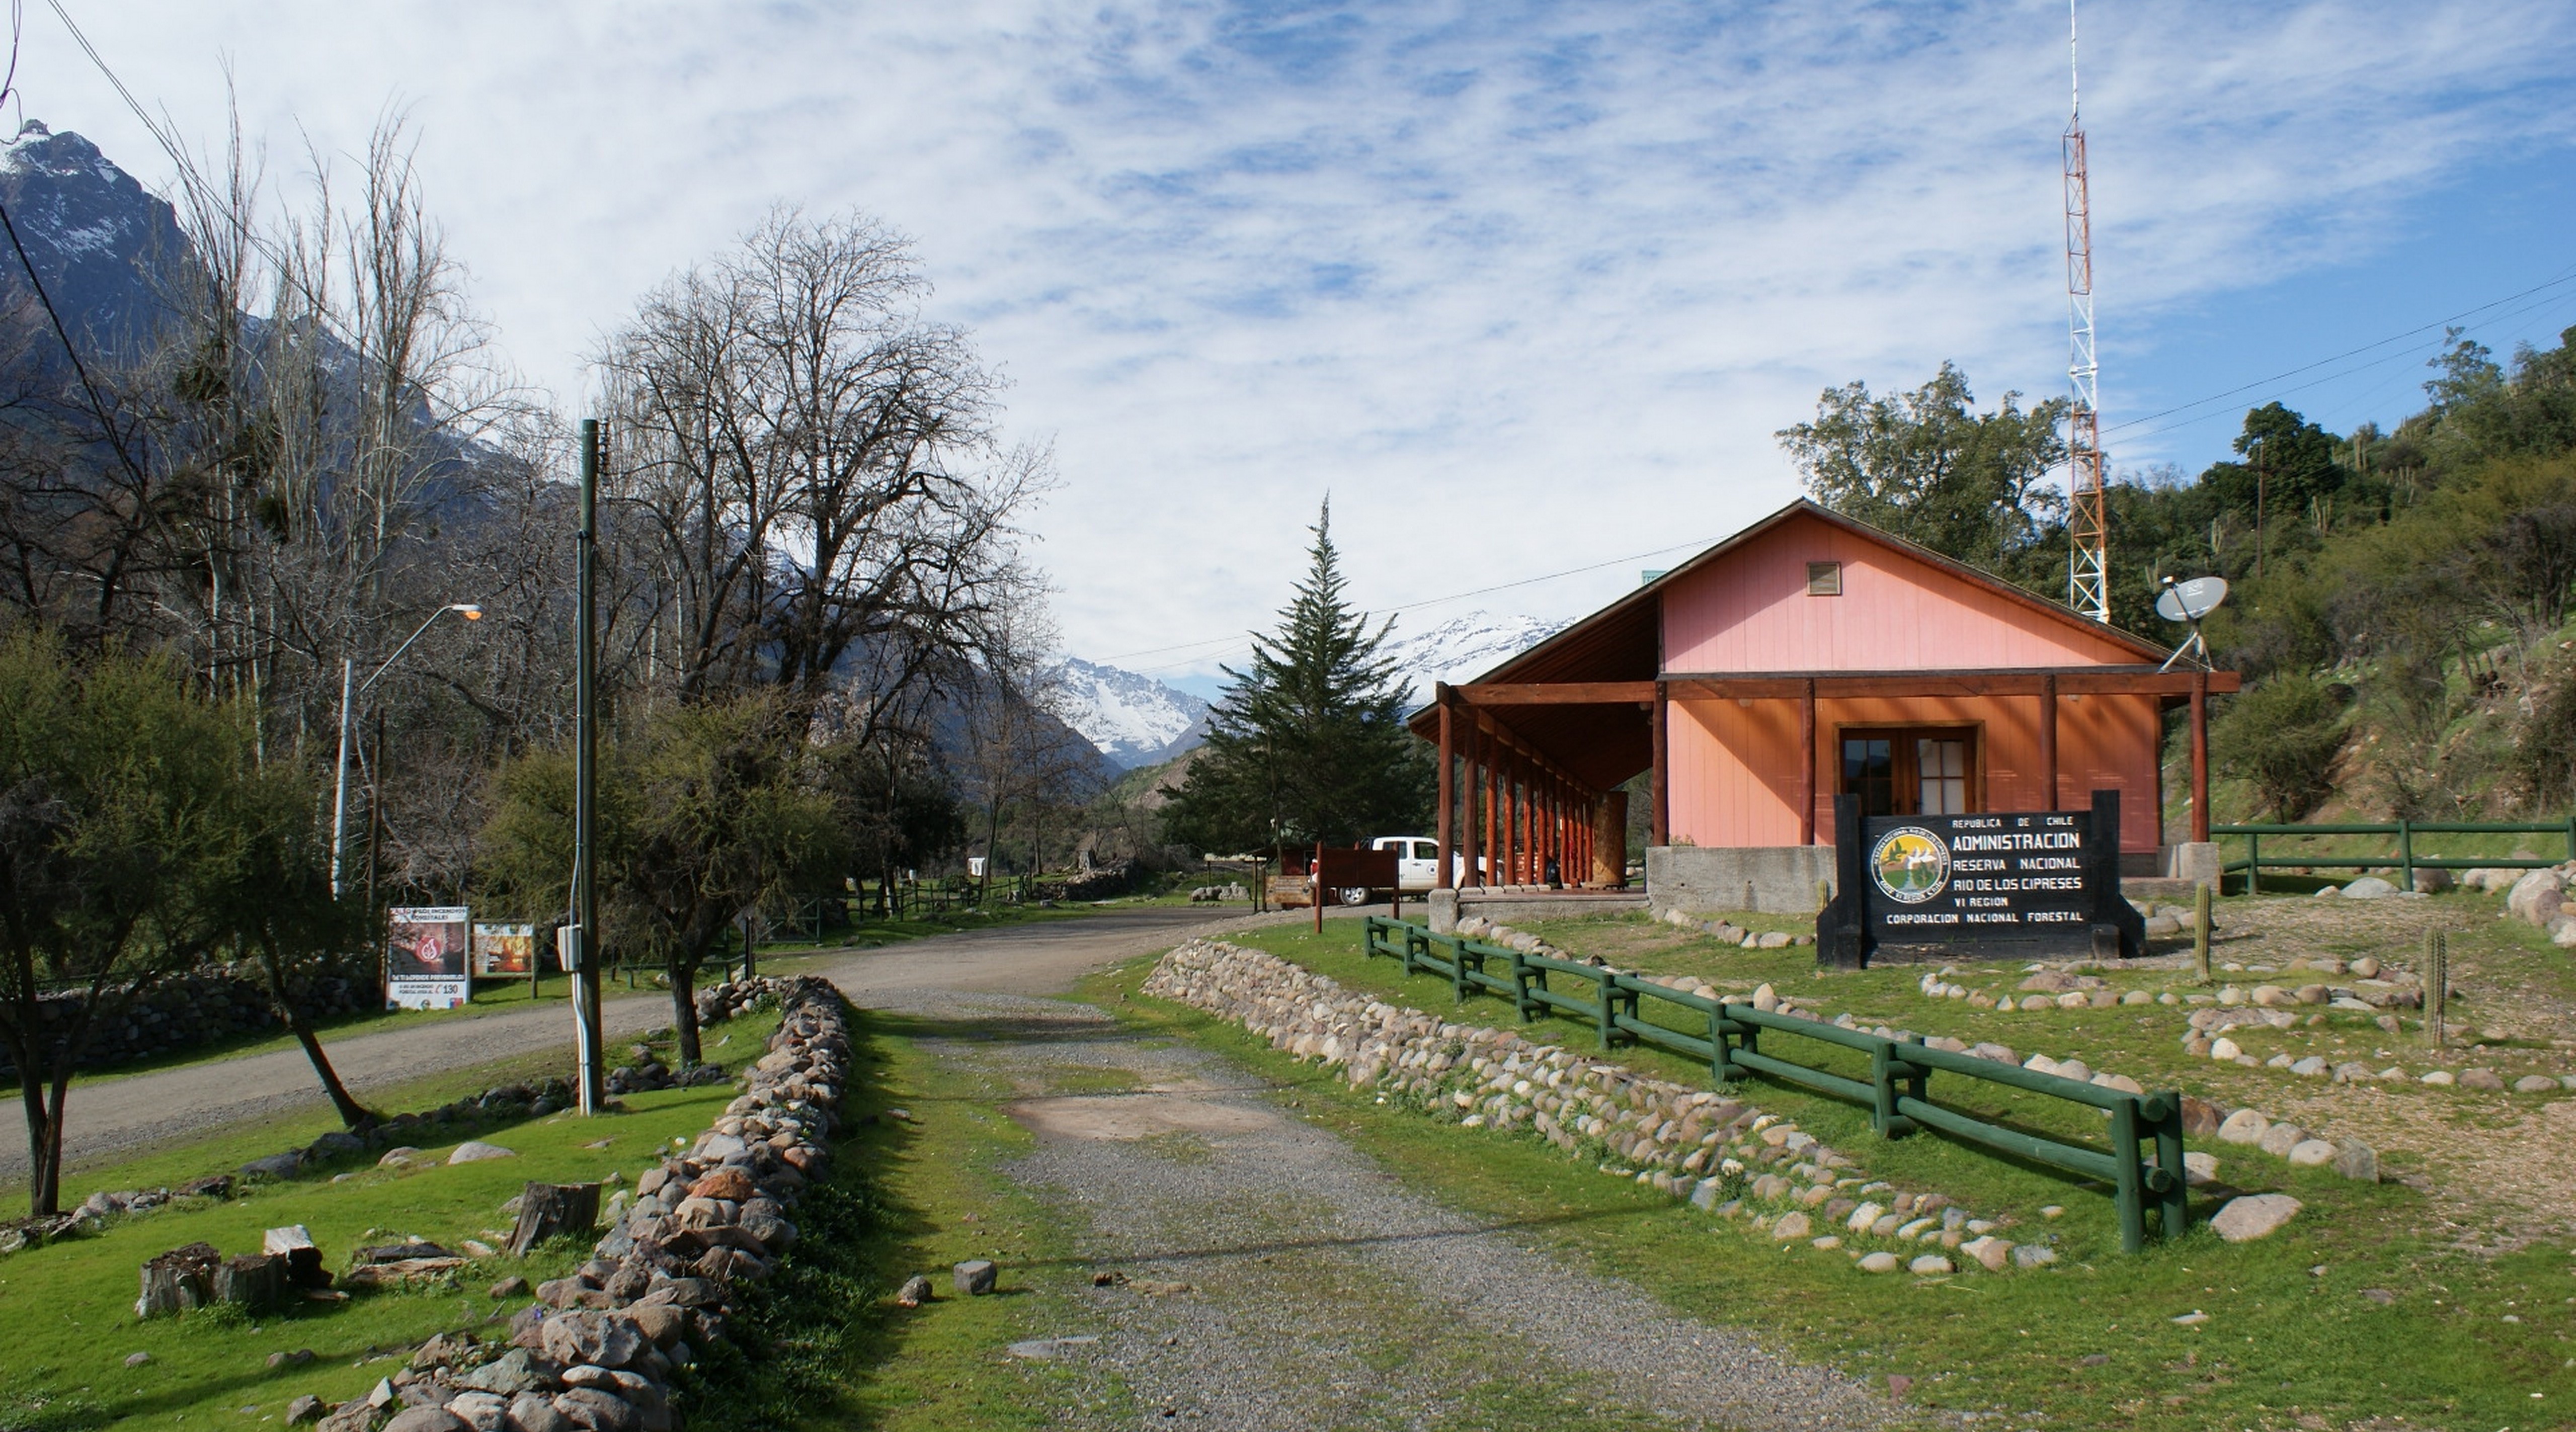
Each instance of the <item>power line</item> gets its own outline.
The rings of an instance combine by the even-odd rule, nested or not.
[[[2400,361],[2414,356],[2414,350],[2402,350],[2311,378],[2305,382],[2289,386],[2269,389],[2269,395],[2276,399],[2280,397],[2298,393],[2390,363]],[[2576,297],[2576,293],[2561,293],[2549,298],[2491,315],[2479,324],[2463,326],[2459,331],[2470,332],[2482,327],[2533,312],[2544,311],[2558,303]],[[2227,416],[2222,412],[2213,412],[2185,418],[2150,429],[2136,435],[2141,438],[2150,437],[2191,426],[2214,418]],[[2408,334],[2385,340],[2369,347],[2377,347],[2422,333],[2428,329],[2437,327],[2449,330],[2451,324],[2447,322],[2412,331]],[[2321,364],[2310,364],[2292,373],[2309,371]],[[2473,313],[2495,308],[2497,304],[2488,304]],[[2340,356],[2346,357],[2369,350],[2364,348]],[[2513,296],[2518,299],[2539,290],[2529,290],[2524,294]],[[2321,362],[2331,363],[2339,360],[2329,359]],[[2497,300],[2499,304],[2514,300]],[[2570,278],[2576,280],[2576,273],[2571,273]],[[2263,387],[2258,384],[2248,386]]]
[[[2576,280],[2576,265],[2546,281],[2514,294],[2508,295],[2432,323],[2422,324],[2335,355],[2310,362],[2275,375],[2106,427],[2104,433],[2114,433],[2264,388],[2271,384],[2448,326],[2493,309]]]
[[[1393,615],[1632,563],[1679,550],[1712,545],[1723,537],[1712,537],[1668,545],[1649,551],[1437,597],[1374,610],[1373,615]],[[1237,633],[1225,636],[1136,651],[1099,658],[1103,664],[1212,646],[1238,647],[1243,638]]]
[[[125,446],[121,430],[81,358],[65,324],[44,285],[4,205],[0,203],[0,230],[4,230],[40,305],[44,309],[109,444],[130,477],[140,485],[146,481],[141,470]],[[21,39],[21,11],[13,3],[11,47],[5,82],[0,82],[0,101],[14,93],[14,77],[18,62]]]

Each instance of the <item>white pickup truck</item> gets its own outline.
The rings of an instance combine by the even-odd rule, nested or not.
[[[1398,857],[1398,889],[1401,894],[1420,895],[1436,887],[1439,866],[1437,841],[1429,836],[1383,836],[1371,839],[1369,846],[1372,850],[1394,850]],[[1343,905],[1359,905],[1370,902],[1372,892],[1365,888],[1351,887],[1333,891],[1334,897]],[[1453,855],[1453,865],[1463,872],[1463,865]]]

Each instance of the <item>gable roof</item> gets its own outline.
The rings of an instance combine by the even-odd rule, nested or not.
[[[2093,620],[1978,568],[1802,497],[1789,503],[1474,678],[1474,683],[1533,683],[1587,681],[1652,680],[1662,676],[1663,598],[1669,589],[1804,516],[1928,566],[1987,596],[2061,625],[2090,640],[2127,650],[2143,663],[2162,663],[2171,650],[2137,635]],[[1511,725],[1539,744],[1550,745],[1555,725],[1592,725],[1584,707],[1538,706],[1515,709]],[[1435,727],[1434,707],[1424,706],[1408,723],[1427,737]]]
[[[2126,648],[2141,661],[2160,663],[2170,655],[2170,649],[2117,627],[2098,622],[1974,566],[1801,497],[1744,528],[1476,678],[1478,682],[1592,679],[1653,679],[1660,670],[1555,674],[1566,659],[1598,654],[1613,629],[1631,625],[1641,616],[1655,629],[1664,591],[1804,515],[1933,567],[1989,595],[2020,607],[2090,638]]]

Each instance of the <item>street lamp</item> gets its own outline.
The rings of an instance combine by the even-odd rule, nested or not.
[[[468,621],[479,621],[484,613],[477,603],[452,603],[435,610],[363,683],[355,683],[353,658],[344,657],[339,720],[339,741],[335,787],[330,868],[330,888],[335,901],[342,895],[342,870],[345,841],[345,820],[354,705],[357,698],[363,696],[439,618],[451,612],[460,614]]]

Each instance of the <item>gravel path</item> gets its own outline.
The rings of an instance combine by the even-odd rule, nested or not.
[[[77,1081],[67,1102],[66,1166],[73,1171],[250,1121],[328,1105],[310,1065],[298,1048],[138,1074]],[[909,942],[833,961],[818,969],[864,1005],[874,989],[934,981],[963,990],[1056,990],[1099,965],[1173,943],[1210,919],[1204,911],[1149,907]],[[325,1046],[338,1072],[358,1095],[423,1077],[559,1049],[570,1064],[573,1032],[566,1006],[554,1003],[327,1040]],[[660,992],[616,995],[603,1006],[603,1027],[611,1041],[671,1021],[669,996]],[[0,1135],[0,1186],[25,1180],[30,1163],[24,1139]],[[1240,929],[1246,917],[1236,914],[1225,925]]]
[[[1111,1384],[1124,1387],[1142,1423],[1220,1428],[1456,1428],[1530,1425],[1535,1414],[1552,1427],[1866,1428],[1881,1423],[1887,1404],[1847,1377],[1789,1362],[1744,1334],[1669,1314],[1643,1292],[1582,1270],[1495,1227],[1413,1194],[1339,1137],[1305,1123],[1241,1068],[1208,1053],[1125,1037],[1091,1006],[943,990],[878,991],[875,1007],[978,1022],[972,1037],[928,1041],[934,1057],[969,1075],[1028,1092],[1009,1109],[1040,1141],[1009,1175],[1072,1220],[1085,1263],[1051,1299],[1061,1322],[1033,1352],[1094,1371],[1100,1385],[1058,1419],[1070,1427],[1128,1426],[1095,1410]],[[1069,1067],[1133,1075],[1137,1092],[1053,1094]],[[1121,1273],[1126,1283],[1089,1286],[1089,1268]]]

